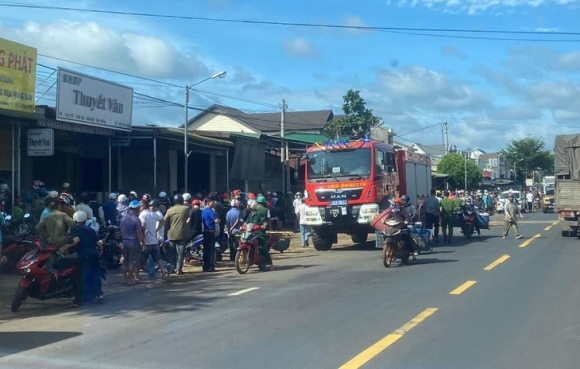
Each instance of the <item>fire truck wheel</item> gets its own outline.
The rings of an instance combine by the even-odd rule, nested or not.
[[[311,234],[314,247],[317,251],[327,251],[331,249],[332,245],[331,236],[329,232],[324,230],[317,229],[313,229]]]
[[[352,238],[353,243],[357,244],[361,244],[366,242],[368,238],[368,233],[357,233],[359,234],[355,234],[351,235],[351,240]]]

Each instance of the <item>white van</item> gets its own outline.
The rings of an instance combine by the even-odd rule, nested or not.
[[[496,212],[499,213],[503,213],[505,204],[507,201],[510,191],[503,191],[499,196],[496,206]],[[522,200],[521,196],[521,191],[517,191],[513,190],[511,193],[514,197],[514,201],[518,203],[518,207],[523,214],[525,211],[525,200]]]

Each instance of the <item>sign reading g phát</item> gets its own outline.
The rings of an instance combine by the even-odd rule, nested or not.
[[[0,109],[24,112],[35,112],[35,91],[37,60],[37,49],[1,38],[0,39]]]
[[[57,97],[57,120],[67,122],[125,131],[131,131],[133,100],[133,88],[72,71],[62,68],[58,68]]]

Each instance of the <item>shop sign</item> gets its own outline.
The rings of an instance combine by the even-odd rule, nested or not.
[[[125,131],[131,131],[133,100],[133,88],[58,67],[57,100],[57,120],[67,122]]]
[[[29,112],[33,113],[35,110],[35,92],[37,61],[37,49],[1,38],[0,39],[0,109],[23,112]]]
[[[27,156],[52,156],[54,153],[54,142],[53,129],[48,129],[45,128],[41,129],[29,129],[27,135]]]

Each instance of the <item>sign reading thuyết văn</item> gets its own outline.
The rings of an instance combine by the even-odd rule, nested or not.
[[[34,112],[35,108],[35,91],[37,60],[37,49],[1,38],[0,39],[0,109],[23,112]]]

